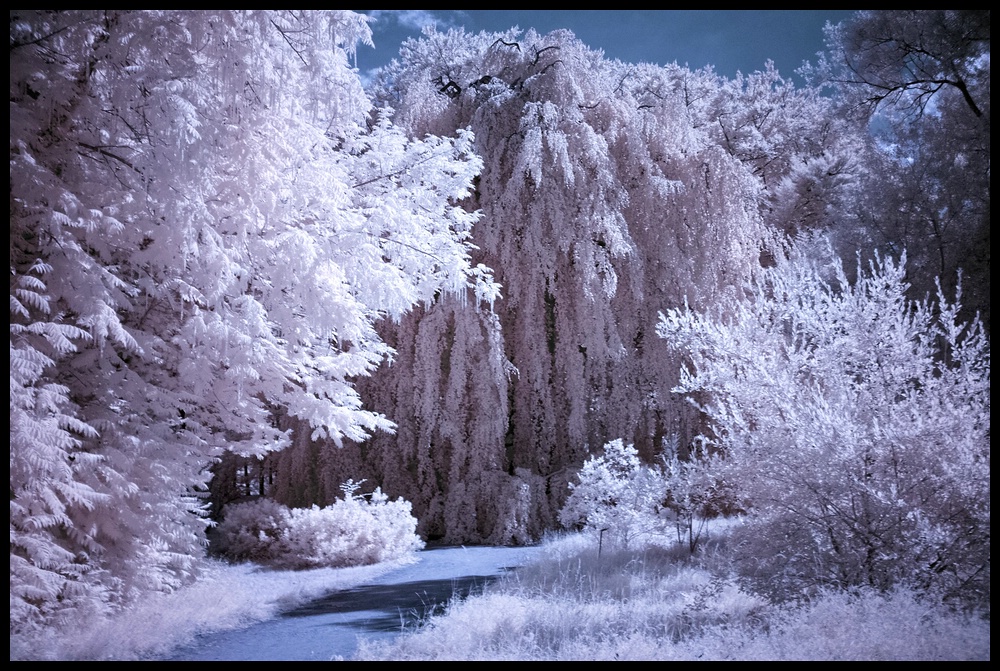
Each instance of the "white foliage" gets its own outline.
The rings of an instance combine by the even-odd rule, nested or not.
[[[252,561],[287,568],[339,567],[372,564],[397,558],[422,548],[424,543],[415,533],[417,521],[411,514],[411,504],[402,498],[392,501],[378,488],[369,495],[356,494],[359,484],[349,480],[341,488],[345,497],[324,508],[290,509],[269,499],[228,506],[217,531],[221,552],[228,558],[238,561]]]
[[[409,140],[382,114],[375,118],[349,58],[358,42],[371,43],[366,19],[350,12],[162,11],[18,11],[11,15],[10,80],[11,270],[11,500],[12,628],[73,604],[66,590],[88,584],[95,603],[128,601],[146,589],[171,589],[191,576],[203,547],[202,500],[209,464],[224,450],[259,456],[290,443],[278,417],[297,416],[319,437],[360,439],[391,424],[381,415],[362,408],[351,378],[369,374],[389,350],[374,328],[378,319],[398,316],[439,291],[463,293],[476,286],[486,301],[497,295],[487,271],[470,272],[468,232],[478,216],[458,206],[479,169],[471,134]]]
[[[802,243],[774,268],[762,271],[746,289],[746,296],[705,314],[686,307],[662,313],[658,333],[689,358],[677,390],[695,397],[711,422],[711,440],[727,455],[729,480],[757,511],[761,521],[749,536],[764,575],[780,574],[797,583],[870,584],[881,588],[901,579],[941,587],[951,594],[977,599],[989,594],[990,370],[989,340],[978,323],[957,323],[958,301],[951,303],[939,292],[937,303],[907,301],[904,262],[879,257],[850,282],[841,264],[821,245],[819,256],[807,256]]]
[[[10,351],[10,527],[11,621],[30,626],[52,616],[62,602],[62,609],[72,609],[88,596],[104,597],[105,590],[93,580],[92,569],[84,560],[87,553],[98,549],[93,539],[84,534],[69,538],[61,531],[73,524],[70,516],[74,509],[91,510],[105,502],[107,497],[78,480],[77,471],[92,466],[98,458],[84,454],[75,454],[83,439],[94,439],[97,435],[92,426],[75,418],[68,387],[45,380],[45,373],[54,363],[54,358],[76,349],[71,339],[83,340],[87,333],[71,325],[39,320],[29,324],[17,323],[29,313],[12,301]],[[30,275],[12,280],[39,292],[46,290],[41,279]],[[35,310],[44,316],[48,307],[48,300],[36,292]],[[45,266],[37,263],[31,271],[44,274]]]
[[[376,100],[397,110],[396,122],[414,137],[471,128],[484,163],[469,204],[483,212],[472,233],[474,262],[493,268],[504,297],[494,305],[497,333],[474,342],[457,340],[482,328],[482,318],[471,308],[449,306],[448,298],[407,318],[387,335],[401,356],[364,386],[366,400],[400,424],[396,438],[379,437],[364,447],[365,458],[384,478],[403,485],[425,525],[455,542],[481,541],[493,536],[497,496],[526,483],[535,497],[526,533],[535,537],[555,524],[571,472],[585,460],[584,445],[601,445],[614,436],[628,437],[645,456],[655,453],[661,437],[679,430],[689,437],[693,413],[671,396],[679,361],[652,335],[658,306],[682,304],[685,294],[699,307],[739,285],[749,274],[767,237],[762,216],[767,187],[750,158],[723,145],[718,128],[719,109],[740,112],[752,96],[714,76],[693,74],[683,68],[624,64],[586,47],[567,30],[546,34],[515,29],[502,33],[430,32],[403,45],[400,57],[380,74],[374,86]],[[818,103],[805,111],[799,129],[812,129]],[[703,108],[691,101],[689,85],[705,92]],[[789,103],[781,117],[800,121]],[[761,93],[759,118],[766,118],[766,101]],[[783,154],[787,148],[792,142],[773,147],[772,154]],[[761,90],[774,78],[761,77]],[[476,519],[466,512],[475,503]]]
[[[583,527],[598,533],[609,532],[608,538],[625,546],[642,539],[647,540],[652,536],[662,535],[665,531],[664,503],[667,497],[666,482],[659,471],[641,464],[636,449],[631,445],[625,446],[620,438],[606,444],[602,455],[589,458],[577,474],[578,483],[570,483],[571,493],[559,514],[559,519],[564,528]]]
[[[662,455],[662,474],[667,492],[665,505],[667,516],[673,522],[678,543],[686,543],[691,553],[696,550],[709,519],[732,514],[738,510],[739,502],[726,483],[726,465],[720,455],[708,453],[704,440],[696,438],[686,460],[680,460],[678,440],[675,435],[671,440],[664,439],[664,451]]]

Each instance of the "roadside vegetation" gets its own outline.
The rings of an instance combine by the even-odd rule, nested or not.
[[[871,589],[821,590],[812,595],[780,602],[751,590],[736,575],[731,544],[738,535],[740,522],[712,522],[699,552],[691,555],[685,546],[673,542],[669,548],[653,543],[627,549],[598,551],[597,535],[585,532],[549,538],[537,561],[486,587],[482,594],[452,603],[447,611],[391,643],[362,645],[359,657],[368,660],[755,660],[876,660],[881,659],[988,660],[990,656],[990,612],[954,609],[905,585],[884,592]]]

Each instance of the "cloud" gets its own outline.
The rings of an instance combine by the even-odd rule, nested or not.
[[[430,25],[442,30],[457,25],[450,16],[428,10],[372,10],[368,15],[377,22],[387,26],[395,23],[400,27],[420,31],[426,26]]]

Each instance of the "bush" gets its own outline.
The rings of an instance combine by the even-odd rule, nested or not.
[[[560,523],[567,528],[584,528],[596,532],[609,531],[608,539],[625,547],[638,538],[665,534],[665,521],[663,503],[666,495],[665,482],[661,473],[640,463],[637,450],[631,445],[626,446],[620,438],[605,444],[603,455],[590,457],[578,473],[579,484],[570,484],[571,493],[560,512]]]
[[[691,553],[697,549],[706,521],[731,511],[734,507],[731,495],[721,481],[723,459],[717,456],[708,454],[701,440],[693,446],[686,461],[679,458],[677,437],[665,441],[660,465],[645,466],[639,461],[637,449],[617,439],[606,444],[602,455],[589,457],[577,475],[579,483],[570,483],[571,493],[560,512],[560,523],[567,529],[585,529],[596,532],[607,531],[610,542],[627,548],[636,541],[650,542],[667,536],[669,527],[673,527],[678,544],[686,543]]]
[[[291,525],[291,511],[285,506],[270,499],[262,498],[257,500],[226,506],[225,517],[216,529],[217,549],[222,555],[233,561],[251,561],[266,564],[275,563],[285,552],[282,541],[284,535]]]
[[[699,544],[708,520],[737,512],[740,508],[735,494],[724,480],[726,463],[720,455],[709,453],[703,439],[695,440],[689,451],[688,460],[679,459],[678,440],[675,436],[670,439],[664,439],[664,451],[661,457],[663,465],[662,472],[667,492],[665,503],[666,515],[675,528],[678,545],[686,542],[690,552],[694,553]]]
[[[851,282],[831,252],[813,261],[793,248],[789,258],[759,273],[743,300],[730,302],[714,314],[696,314],[687,307],[662,314],[658,332],[690,358],[677,391],[697,395],[711,423],[710,443],[726,456],[728,479],[753,506],[757,515],[746,538],[753,571],[773,584],[778,577],[802,587],[816,584],[865,585],[883,589],[902,581],[989,603],[990,567],[990,344],[979,323],[957,324],[958,300],[950,304],[939,291],[937,304],[907,301],[904,263],[878,257]]]
[[[340,487],[346,497],[325,508],[290,509],[269,499],[228,506],[217,531],[219,552],[233,561],[253,561],[278,567],[300,569],[320,567],[337,567],[372,564],[393,559],[423,548],[423,542],[415,533],[417,521],[411,514],[411,503],[402,499],[392,501],[378,488],[369,495],[356,494],[361,483],[349,481]]]

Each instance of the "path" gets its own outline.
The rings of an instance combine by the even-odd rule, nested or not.
[[[281,617],[254,625],[244,630],[224,632],[200,637],[191,645],[178,649],[169,659],[184,661],[249,661],[350,659],[357,648],[359,638],[384,639],[397,636],[405,626],[412,626],[422,618],[440,608],[455,595],[466,596],[502,574],[504,569],[524,564],[535,553],[536,548],[476,547],[453,547],[427,550],[419,553],[419,561],[381,576],[373,583],[333,593],[284,613]]]

